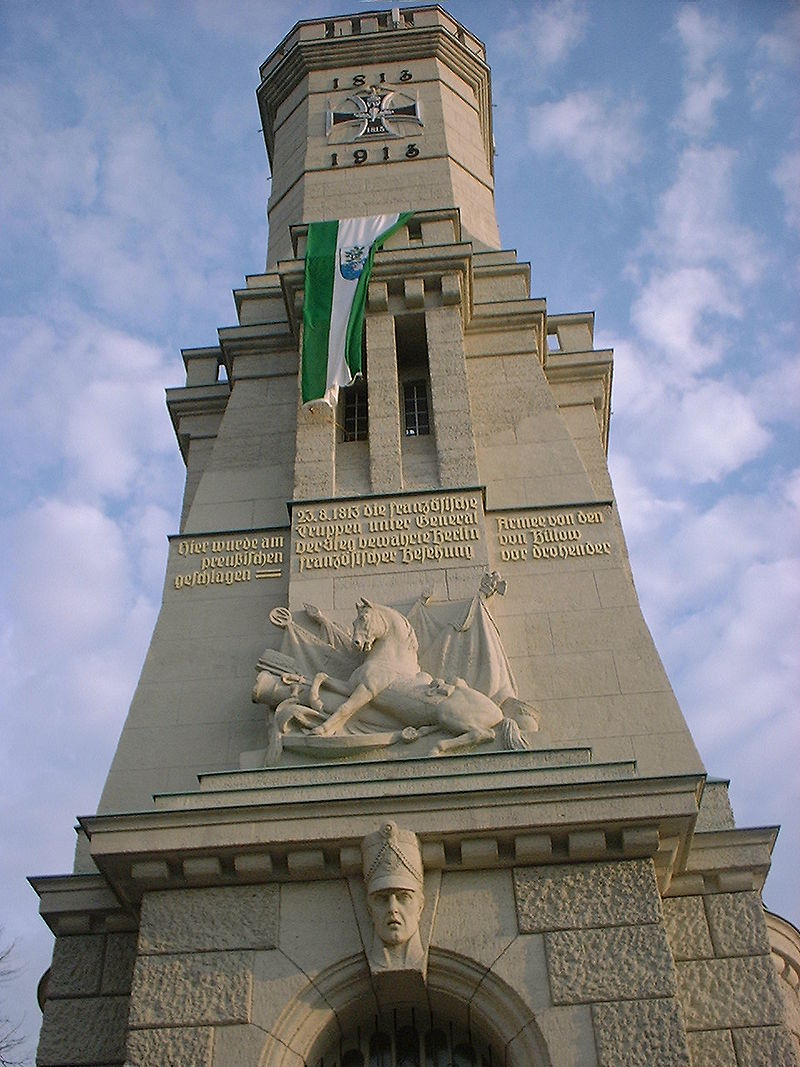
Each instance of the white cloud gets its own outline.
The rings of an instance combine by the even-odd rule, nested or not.
[[[14,393],[8,391],[0,397],[0,438],[13,471],[17,464],[39,472],[58,471],[70,493],[79,492],[82,500],[94,502],[100,497],[119,500],[138,493],[152,494],[163,482],[162,466],[177,474],[174,440],[164,412],[163,383],[176,373],[164,352],[156,347],[65,305],[37,318],[0,319],[0,331],[9,370],[18,385]]]
[[[702,75],[709,63],[729,40],[729,30],[716,18],[707,14],[696,5],[682,5],[678,11],[676,23],[677,30],[685,49],[685,60],[690,75]]]
[[[546,102],[530,108],[528,112],[528,134],[530,146],[536,151],[544,153],[559,153],[579,166],[594,184],[609,185],[640,160],[644,152],[644,144],[639,128],[643,107],[634,101],[615,101],[606,90],[577,90],[554,102]]]
[[[780,12],[771,29],[759,36],[752,51],[749,85],[754,110],[758,112],[766,108],[774,108],[777,100],[786,95],[796,109],[796,97],[797,77],[800,72],[800,7],[795,3],[776,10]]]
[[[755,410],[761,420],[769,424],[787,423],[793,431],[800,421],[800,348],[795,337],[794,348],[784,348],[770,339],[765,340],[763,349],[758,352],[755,365],[759,372],[753,377],[750,392]]]
[[[784,491],[786,499],[800,516],[800,468],[797,468],[786,477],[784,483]]]
[[[70,287],[83,286],[90,302],[110,313],[122,313],[131,321],[154,320],[162,330],[179,294],[182,314],[191,303],[206,304],[210,274],[220,272],[233,227],[223,214],[210,211],[210,185],[190,180],[209,165],[201,147],[174,136],[182,110],[158,60],[150,57],[146,69],[137,69],[134,83],[79,49],[67,58],[85,74],[70,83],[74,91],[61,112],[51,107],[44,84],[20,81],[0,86],[0,137],[6,161],[0,197],[9,232],[18,238],[24,255],[34,234],[41,243],[36,254],[46,256],[49,280],[67,279]],[[68,62],[61,42],[56,42],[55,68]],[[223,295],[231,280],[220,277],[217,291]],[[191,120],[201,125],[203,116],[192,113]],[[239,128],[239,139],[246,137],[244,122]],[[227,140],[229,154],[236,147]],[[213,213],[214,228],[207,222]]]
[[[764,424],[773,416],[764,399],[764,390],[755,390],[749,376],[740,384],[731,376],[709,376],[709,370],[726,358],[727,340],[719,319],[739,315],[739,305],[730,302],[718,275],[706,269],[689,268],[651,277],[632,307],[632,320],[640,340],[616,342],[614,445],[618,456],[620,451],[652,477],[685,486],[719,481],[762,454],[772,439]]]
[[[730,87],[719,63],[713,63],[719,53],[730,43],[730,32],[718,19],[701,11],[699,7],[684,5],[678,9],[676,26],[684,51],[686,74],[684,81],[684,98],[674,125],[689,137],[699,139],[709,134],[715,124],[715,106],[730,94]]]
[[[731,729],[747,730],[757,721],[782,713],[797,678],[800,622],[795,606],[800,598],[800,564],[798,560],[800,514],[782,484],[768,487],[757,496],[723,495],[707,504],[704,497],[689,498],[678,481],[664,487],[666,496],[647,512],[650,522],[628,521],[629,500],[619,498],[637,583],[643,602],[649,605],[648,619],[677,691],[691,693],[693,704],[685,706],[701,747],[715,745],[724,737],[726,716],[731,717]],[[643,500],[653,493],[646,486],[640,493]],[[639,469],[649,469],[639,456]],[[615,460],[614,473],[616,479],[619,463]]]
[[[720,146],[708,148],[689,147],[680,156],[675,180],[663,195],[658,206],[656,226],[649,240],[651,251],[668,262],[684,264],[714,264],[722,267],[736,279],[748,285],[754,283],[766,269],[767,257],[756,234],[738,220],[733,188],[737,157],[733,150]]]
[[[551,67],[563,63],[567,56],[584,39],[589,19],[588,5],[578,0],[552,0],[552,2],[526,6],[527,17],[498,32],[491,42],[491,53],[493,57],[504,54],[509,58],[523,59],[526,64],[526,73],[535,77]]]
[[[800,149],[786,154],[772,172],[772,177],[784,198],[787,224],[800,230]]]
[[[133,513],[126,516],[122,526],[124,535],[134,545],[134,557],[138,564],[137,578],[145,589],[158,590],[163,581],[167,557],[167,532],[174,530],[177,525],[174,511],[151,502],[136,508]],[[169,498],[174,500],[176,487],[172,479],[170,485]],[[166,497],[167,493],[155,493],[153,498]]]
[[[0,184],[0,210],[11,227],[32,222],[52,224],[60,208],[85,211],[96,198],[99,166],[92,130],[77,125],[54,128],[46,118],[39,91],[31,85],[5,83],[0,86],[0,142],[3,146],[3,180]]]
[[[682,387],[665,389],[656,402],[632,412],[625,412],[617,419],[620,429],[615,439],[616,447],[628,455],[631,463],[637,463],[650,472],[650,477],[690,485],[719,481],[761,455],[770,443],[772,437],[758,419],[751,397],[726,380],[704,379],[698,382],[688,380]]]
[[[647,457],[637,452],[633,454],[615,446],[610,452],[609,461],[615,493],[624,527],[626,538],[630,544],[645,543],[652,538],[660,535],[666,526],[677,521],[685,510],[685,504],[677,497],[669,499],[658,494],[649,475]]]
[[[762,563],[748,555],[746,544],[736,544],[739,551],[736,566],[727,567],[728,590],[675,628],[674,641],[684,664],[684,675],[691,688],[699,711],[698,742],[710,745],[735,733],[745,733],[779,713],[784,703],[785,695],[800,674],[800,623],[794,606],[800,601],[800,567],[795,560],[777,559]],[[763,663],[771,664],[769,673],[764,672]],[[784,739],[791,740],[791,731]]]
[[[704,79],[693,79],[687,82],[681,110],[676,120],[676,126],[691,138],[702,138],[712,130],[715,120],[715,107],[730,94],[730,86],[721,71],[715,70]]]
[[[615,411],[624,412],[626,416],[631,418],[645,414],[657,407],[663,402],[666,375],[657,372],[657,360],[648,360],[642,346],[627,338],[604,338],[601,343],[596,334],[596,347],[614,349],[614,361],[613,406]]]
[[[691,484],[719,480],[759,456],[770,442],[770,435],[760,424],[754,412],[751,399],[726,381],[708,380],[691,390],[684,392],[674,409],[670,410],[664,420],[659,471],[672,478],[683,479]]]
[[[736,317],[741,314],[740,306],[732,301],[723,282],[717,273],[704,267],[683,267],[676,270],[653,274],[643,286],[633,304],[631,314],[632,321],[643,341],[656,347],[661,355],[667,358],[669,365],[655,370],[659,377],[676,379],[679,383],[717,363],[724,353],[724,341],[719,332],[720,316]],[[658,354],[648,360],[654,370],[659,361]]]
[[[19,632],[27,637],[37,634],[39,646],[50,663],[62,662],[67,649],[79,645],[89,647],[96,641],[106,643],[108,628],[117,615],[119,602],[129,603],[132,595],[131,576],[127,571],[127,547],[117,524],[96,507],[83,503],[70,503],[55,498],[34,503],[10,522],[5,534],[17,564],[10,586]]]
[[[773,28],[759,37],[755,46],[767,59],[770,64],[786,67],[795,67],[800,59],[800,8],[794,3],[781,10]]]

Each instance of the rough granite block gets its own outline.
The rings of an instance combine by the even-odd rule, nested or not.
[[[703,900],[699,895],[664,899],[662,903],[665,927],[672,952],[675,960],[693,960],[710,958],[715,955],[708,927]]]
[[[554,865],[514,870],[514,883],[520,932],[527,933],[572,929],[658,923],[661,919],[661,908],[651,860],[637,860],[624,862],[561,866]]]
[[[103,962],[104,942],[104,935],[78,935],[58,938],[55,942],[48,989],[48,997],[72,997],[99,994]]]
[[[46,1002],[37,1060],[38,1067],[52,1067],[68,1064],[73,1066],[120,1063],[124,1062],[128,1003],[128,997],[109,997],[50,1000]]]
[[[696,826],[696,832],[709,831],[734,828],[735,823],[728,792],[728,783],[724,781],[707,781],[702,796]]]
[[[674,996],[675,990],[672,959],[663,928],[657,925],[612,928],[604,930],[564,931],[544,934],[553,1002],[557,1004],[585,1003],[593,1001],[639,999]]]
[[[131,997],[130,1024],[135,1027],[182,1026],[195,1026],[203,1024],[249,1022],[251,1001],[253,953],[240,952],[209,952],[190,956],[140,957],[135,968]],[[175,990],[181,990],[181,996],[177,998]]]
[[[687,1040],[693,1067],[739,1067],[737,1061],[730,1030],[693,1031],[687,1035]]]
[[[123,995],[130,993],[133,969],[136,959],[137,945],[137,934],[133,932],[120,932],[107,935],[103,964],[101,990],[104,995]]]
[[[278,934],[279,892],[277,885],[250,885],[151,893],[146,895],[142,904],[139,950],[141,954],[148,954],[276,947]]]
[[[783,1003],[774,966],[768,956],[680,962],[675,964],[678,984],[678,996],[683,1008],[687,1029],[697,1030],[777,1024],[782,1021]]]
[[[128,1040],[126,1067],[210,1067],[212,1054],[214,1030],[210,1027],[186,1028],[180,1028],[136,1030],[130,1032]]]
[[[705,898],[705,905],[711,937],[716,955],[722,957],[766,954],[770,952],[763,907],[759,897],[754,891],[711,895]]]
[[[782,1026],[733,1029],[733,1040],[740,1067],[794,1067],[798,1067],[798,1058],[791,1036],[786,1028]]]
[[[678,1003],[672,998],[597,1004],[592,1007],[592,1013],[600,1067],[652,1067],[657,1064],[661,1067],[690,1067],[690,1060]]]

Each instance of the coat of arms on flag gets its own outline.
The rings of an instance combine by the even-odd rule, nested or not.
[[[355,245],[348,247],[339,248],[339,269],[342,277],[348,280],[358,279],[362,273],[368,256],[369,246],[365,245]]]
[[[368,283],[375,253],[389,236],[410,218],[411,212],[313,222],[309,223],[306,253],[302,353],[302,397],[304,405],[315,405],[320,402],[332,410],[335,406],[339,388],[350,384],[361,372],[361,344]]]

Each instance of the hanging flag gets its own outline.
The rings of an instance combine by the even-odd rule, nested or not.
[[[389,236],[411,217],[410,212],[309,223],[307,242],[303,320],[302,379],[302,398],[304,406],[322,402],[333,408],[336,403],[339,388],[350,384],[361,372],[361,343],[367,286],[375,253]]]

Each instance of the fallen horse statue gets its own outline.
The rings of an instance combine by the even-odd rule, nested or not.
[[[489,696],[460,675],[434,676],[420,664],[419,640],[409,618],[390,607],[360,599],[351,636],[310,605],[305,614],[319,626],[317,635],[296,624],[288,609],[277,609],[270,618],[286,631],[283,651],[267,650],[260,659],[252,700],[268,705],[266,765],[277,763],[284,748],[311,754],[331,756],[416,741],[427,734],[441,733],[429,753],[436,755],[497,739],[503,749],[528,749],[525,734],[539,729],[535,709],[516,697],[513,679],[494,624],[478,597],[459,626],[435,627],[427,616],[419,627],[429,636],[427,659],[441,669],[449,658],[498,689]],[[460,663],[456,649],[465,641],[452,640],[453,635],[466,633],[479,613],[490,635],[483,657],[473,646]],[[417,617],[426,609],[424,599],[415,605]],[[486,655],[500,661],[487,664]]]

